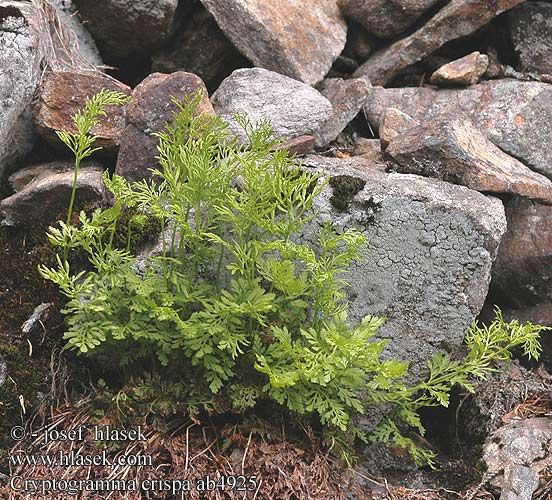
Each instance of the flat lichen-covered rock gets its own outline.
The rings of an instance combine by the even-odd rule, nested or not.
[[[303,162],[303,166],[325,170],[333,179],[317,200],[318,216],[303,236],[308,241],[315,238],[324,222],[331,221],[337,229],[351,227],[361,230],[368,238],[368,246],[364,254],[365,260],[352,266],[343,278],[348,282],[349,320],[357,324],[365,315],[384,315],[389,319],[379,333],[380,338],[390,340],[386,354],[410,362],[411,373],[416,379],[426,374],[426,362],[439,350],[454,352],[462,343],[466,329],[478,316],[486,297],[491,275],[491,266],[506,228],[506,221],[502,202],[464,187],[411,175],[381,172],[369,161],[364,162],[308,156]]]

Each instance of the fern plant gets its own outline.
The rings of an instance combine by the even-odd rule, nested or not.
[[[266,122],[254,128],[244,116],[236,117],[250,141],[244,148],[226,133],[226,124],[217,116],[196,114],[202,95],[195,95],[185,103],[173,100],[179,109],[173,120],[159,136],[159,168],[152,170],[156,182],[128,183],[123,177],[104,175],[105,186],[114,195],[115,205],[88,215],[81,211],[77,224],[63,223],[49,229],[49,240],[66,254],[75,248],[86,253],[94,270],[74,272],[67,258],[58,257],[57,268],[40,267],[42,275],[57,284],[67,297],[67,346],[84,354],[104,353],[124,364],[153,358],[187,382],[189,400],[207,402],[205,409],[230,406],[240,412],[267,398],[298,414],[316,415],[332,435],[343,443],[347,434],[367,439],[354,425],[355,416],[363,413],[370,404],[391,403],[397,410],[378,427],[372,438],[394,442],[408,448],[417,461],[433,462],[433,455],[417,448],[399,432],[401,422],[424,433],[418,414],[419,407],[448,403],[448,394],[454,383],[469,386],[470,376],[484,376],[492,369],[492,360],[508,360],[510,347],[521,344],[529,355],[537,358],[540,327],[505,323],[500,316],[488,329],[473,326],[467,336],[469,355],[461,362],[452,361],[445,355],[438,355],[429,363],[430,379],[412,388],[402,382],[408,364],[380,357],[386,342],[371,339],[385,320],[368,316],[356,327],[348,323],[343,281],[338,276],[360,257],[367,242],[361,232],[350,229],[338,235],[329,224],[322,229],[316,247],[297,243],[300,230],[314,217],[313,202],[325,185],[324,175],[298,169],[287,151],[276,149],[270,126]],[[113,237],[125,206],[158,220],[161,227],[161,255],[143,258],[113,244]],[[60,134],[78,159],[93,151],[89,127],[82,125],[78,137]],[[74,118],[77,125],[94,123],[106,100],[99,97]]]

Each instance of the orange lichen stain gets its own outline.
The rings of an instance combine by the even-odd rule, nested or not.
[[[520,126],[525,124],[526,123],[526,119],[522,116],[521,115],[517,115],[515,118],[514,123],[515,121],[516,126]]]

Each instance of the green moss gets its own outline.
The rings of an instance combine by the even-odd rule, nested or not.
[[[333,194],[329,201],[338,211],[347,211],[350,207],[352,199],[355,195],[363,189],[366,184],[364,180],[348,175],[344,175],[340,176],[332,177],[329,182],[330,185],[333,189]]]

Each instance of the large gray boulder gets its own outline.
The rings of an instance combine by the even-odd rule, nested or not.
[[[435,90],[428,88],[402,88],[386,89],[378,87],[369,88],[365,108],[367,117],[373,128],[378,129],[387,107],[396,108],[420,122],[425,121],[428,117],[450,112],[462,112],[468,115],[475,124],[488,138],[505,152],[521,161],[530,168],[552,179],[552,85],[538,82],[522,82],[515,80],[502,80],[473,86],[465,89],[455,89]]]
[[[306,3],[293,0],[265,0],[261,2],[253,2],[246,0],[201,0],[203,4],[213,16],[222,30],[238,49],[244,55],[257,66],[272,70],[313,85],[323,79],[344,48],[347,35],[347,25],[340,13],[335,0],[310,0]]]
[[[0,1],[0,179],[7,167],[15,163],[32,148],[34,140],[31,107],[31,103],[40,73],[39,65],[41,60],[38,35],[33,27],[32,18],[32,6],[27,2]]]
[[[454,352],[462,343],[466,329],[478,315],[486,298],[491,274],[491,266],[506,228],[504,209],[501,201],[460,186],[412,175],[380,172],[369,160],[344,160],[310,156],[302,162],[307,167],[322,169],[333,179],[317,200],[318,216],[304,236],[307,241],[316,238],[322,224],[330,220],[338,230],[352,227],[360,230],[367,236],[369,243],[364,255],[364,261],[354,265],[344,277],[348,284],[349,320],[357,324],[365,315],[386,315],[387,321],[377,337],[390,340],[386,350],[387,355],[408,361],[413,378],[424,377],[427,372],[426,362],[438,351]]]
[[[224,120],[230,123],[230,130],[242,140],[246,141],[246,135],[231,117],[238,113],[245,113],[253,124],[267,119],[271,124],[276,137],[284,139],[290,139],[305,135],[312,135],[316,132],[332,117],[333,109],[332,104],[316,90],[306,84],[280,74],[260,68],[236,70],[226,79],[222,83],[211,99],[215,111],[222,116]]]

